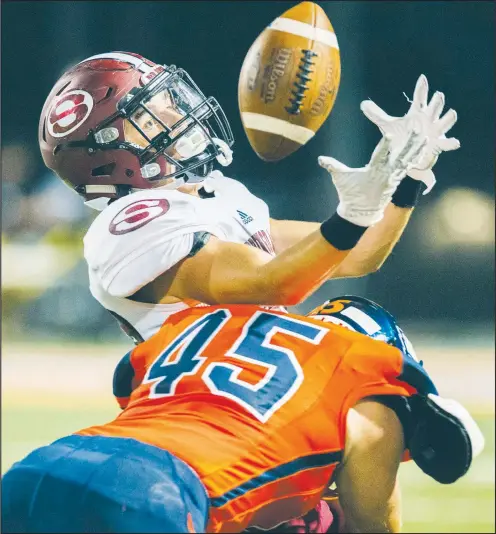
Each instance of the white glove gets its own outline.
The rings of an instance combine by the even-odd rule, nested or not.
[[[352,223],[365,227],[373,225],[382,219],[384,210],[401,179],[405,177],[408,170],[422,158],[426,141],[425,137],[421,137],[416,131],[411,131],[400,151],[395,153],[391,151],[392,141],[390,135],[382,138],[373,153],[369,164],[361,168],[350,168],[333,158],[322,156],[318,157],[318,163],[330,173],[339,197],[339,204],[337,210],[338,215]]]
[[[460,147],[460,142],[455,138],[447,138],[444,134],[448,132],[457,121],[457,112],[451,108],[444,116],[440,118],[444,105],[444,94],[436,91],[427,105],[428,89],[428,82],[425,75],[421,75],[417,81],[410,108],[404,117],[391,117],[372,101],[368,100],[362,102],[360,107],[363,112],[372,122],[378,126],[384,136],[388,134],[392,136],[392,145],[393,151],[403,146],[410,131],[417,129],[422,136],[426,136],[428,140],[423,158],[412,168],[406,173],[412,178],[424,182],[427,187],[423,194],[427,194],[433,187],[436,181],[432,168],[436,162],[441,152],[455,150]]]

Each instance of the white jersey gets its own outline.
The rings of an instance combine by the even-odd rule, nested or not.
[[[89,267],[90,290],[94,297],[107,309],[116,315],[125,329],[127,322],[144,340],[153,335],[170,315],[191,306],[186,301],[172,304],[149,304],[134,301],[128,298],[141,288],[191,254],[206,232],[224,241],[248,244],[262,249],[275,256],[270,234],[269,210],[266,203],[254,195],[240,182],[220,175],[214,182],[215,194],[212,198],[201,198],[174,190],[160,189],[143,190],[121,198],[112,203],[99,214],[90,227],[84,239],[84,255]]]

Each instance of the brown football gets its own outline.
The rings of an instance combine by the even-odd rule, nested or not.
[[[266,161],[277,161],[286,157],[308,142],[320,128],[331,111],[339,88],[341,67],[338,43],[332,25],[322,8],[313,2],[304,1],[287,11],[277,18],[260,34],[247,53],[241,69],[238,88],[238,100],[243,126],[252,147],[259,157]]]

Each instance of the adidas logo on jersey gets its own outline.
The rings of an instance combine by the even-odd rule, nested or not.
[[[237,212],[243,223],[243,224],[247,224],[253,221],[253,217],[252,217],[245,213],[239,210],[237,210]]]

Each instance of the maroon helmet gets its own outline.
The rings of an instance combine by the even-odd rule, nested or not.
[[[101,209],[112,199],[118,198],[135,190],[167,186],[174,188],[186,181],[200,180],[211,171],[215,160],[226,166],[232,161],[231,147],[234,141],[229,123],[221,107],[214,98],[205,96],[185,71],[174,66],[158,65],[136,54],[124,52],[111,52],[90,57],[79,63],[63,74],[49,94],[42,111],[39,126],[39,142],[44,163],[87,201],[103,200],[89,204]]]

